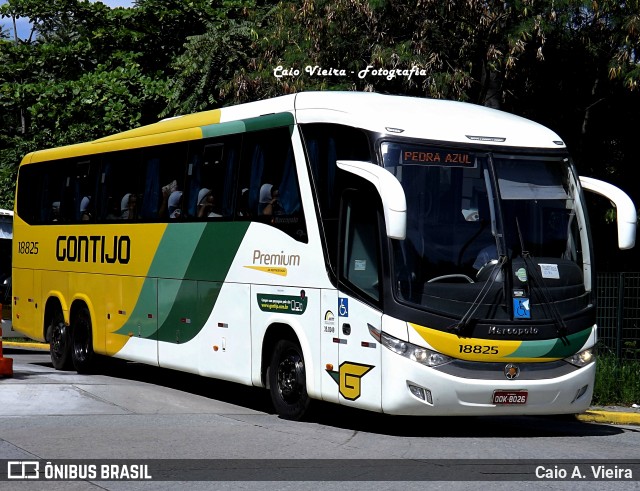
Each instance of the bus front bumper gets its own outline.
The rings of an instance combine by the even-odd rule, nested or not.
[[[383,348],[382,355],[382,407],[383,413],[401,415],[436,415],[441,416],[464,415],[527,415],[578,414],[588,409],[592,399],[595,376],[595,362],[559,376],[545,376],[545,370],[539,370],[537,380],[508,379],[504,377],[491,379],[483,378],[480,371],[477,378],[462,378],[419,364]]]

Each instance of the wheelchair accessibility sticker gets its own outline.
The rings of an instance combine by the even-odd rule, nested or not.
[[[339,300],[339,304],[338,311],[339,317],[348,317],[348,300],[349,299],[340,297]]]
[[[528,298],[513,298],[513,304],[514,318],[523,318],[527,319],[531,318],[530,303]]]

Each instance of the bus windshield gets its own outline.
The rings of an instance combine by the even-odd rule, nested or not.
[[[402,184],[407,199],[407,227],[406,240],[392,240],[394,287],[396,296],[401,300],[428,310],[438,310],[463,316],[473,304],[487,304],[477,312],[485,319],[513,318],[509,306],[511,296],[534,297],[550,296],[558,302],[564,315],[568,308],[579,310],[585,307],[591,285],[588,255],[589,248],[583,225],[584,218],[575,177],[568,160],[563,157],[508,155],[463,149],[391,142],[382,142],[381,149],[384,165]],[[571,304],[561,301],[578,298],[585,300]],[[550,317],[548,313],[539,312],[539,316]]]

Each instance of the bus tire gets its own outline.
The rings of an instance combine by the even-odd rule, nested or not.
[[[48,329],[48,340],[50,344],[50,353],[52,364],[56,370],[68,370],[72,367],[71,352],[71,343],[69,337],[69,329],[64,322],[64,318],[60,310],[56,310],[52,316]]]
[[[72,320],[71,339],[71,356],[74,367],[78,373],[90,373],[94,367],[95,357],[92,342],[92,330],[90,314],[86,306],[82,306],[74,315]]]
[[[299,345],[289,340],[280,340],[275,346],[268,371],[269,387],[273,406],[280,417],[290,420],[301,420],[306,412],[310,401],[306,387],[306,374],[303,354]]]

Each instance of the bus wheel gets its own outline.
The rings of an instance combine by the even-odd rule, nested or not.
[[[309,399],[306,388],[306,377],[304,361],[301,349],[298,345],[288,340],[280,340],[275,347],[268,372],[270,392],[275,411],[284,419],[299,420],[303,417],[309,405]]]
[[[82,307],[76,313],[72,321],[71,337],[72,339],[71,356],[74,367],[78,373],[89,373],[92,369],[94,364],[95,356],[92,343],[92,335],[91,320],[89,312],[86,307]]]
[[[71,368],[71,355],[69,333],[68,328],[64,323],[64,319],[61,311],[56,311],[53,315],[48,330],[48,337],[50,345],[50,354],[52,363],[55,369],[60,370],[67,370]]]

